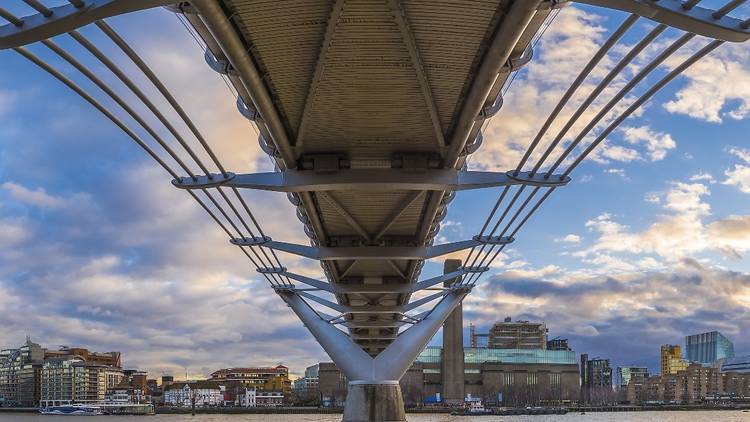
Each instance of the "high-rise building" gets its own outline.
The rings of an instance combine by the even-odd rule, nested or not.
[[[626,389],[629,384],[631,380],[635,378],[644,379],[649,377],[649,373],[648,368],[644,367],[636,366],[623,366],[617,368],[617,384],[618,388],[622,389]]]
[[[61,358],[65,359],[74,358],[79,358],[90,364],[95,364],[120,368],[121,366],[121,352],[92,352],[86,348],[62,346],[56,351],[44,349],[44,359],[50,359]]]
[[[581,354],[581,385],[585,387],[612,387],[612,372],[609,359],[603,359],[599,358],[589,359],[587,354]]]
[[[716,360],[734,357],[734,348],[733,343],[718,331],[702,333],[686,336],[685,341],[686,357],[688,361],[709,364],[714,363]]]
[[[546,349],[547,345],[547,329],[545,323],[537,323],[526,321],[517,321],[513,322],[510,317],[506,317],[503,322],[497,322],[490,328],[488,343],[488,348],[511,349]]]
[[[675,374],[679,371],[687,368],[688,362],[682,359],[680,345],[674,345],[666,344],[661,346],[660,353],[661,361],[660,359],[661,364],[660,369],[661,375],[671,375]]]
[[[25,344],[18,348],[0,350],[0,395],[3,399],[4,405],[9,406],[35,406],[39,399],[39,377],[41,365],[44,358],[44,348],[27,338]]]

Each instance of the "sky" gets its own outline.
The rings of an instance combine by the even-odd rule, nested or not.
[[[171,187],[170,177],[108,120],[57,81],[12,51],[0,52],[0,348],[19,346],[27,334],[46,347],[81,345],[97,351],[121,350],[125,365],[150,371],[152,376],[200,377],[222,367],[284,364],[300,375],[306,366],[329,359],[296,318],[199,206],[187,194]],[[498,259],[464,303],[464,321],[485,330],[504,316],[547,323],[551,337],[567,337],[575,351],[611,359],[613,365],[644,365],[657,372],[659,344],[682,344],[685,335],[717,329],[734,341],[737,354],[750,354],[750,138],[750,51],[745,44],[720,47],[663,90],[607,138],[595,154],[572,174],[573,182],[556,191]],[[518,74],[506,95],[503,109],[488,123],[482,148],[470,158],[471,169],[505,171],[512,169],[560,96],[602,42],[625,18],[624,14],[586,6],[565,7],[536,46],[534,60]],[[110,19],[109,23],[131,43],[178,98],[228,169],[247,172],[272,170],[270,162],[257,145],[257,131],[236,112],[233,95],[221,78],[204,64],[203,53],[174,14],[158,9]],[[458,193],[438,238],[442,241],[462,240],[476,234],[498,195],[498,189]],[[307,240],[284,194],[243,192],[265,230],[276,239],[301,243]],[[642,18],[586,83],[552,128],[553,133],[602,77],[655,24]],[[55,38],[130,100],[123,87],[66,35]],[[669,29],[624,72],[629,78],[679,34]],[[130,74],[138,74],[95,27],[81,29]],[[40,44],[29,47],[93,93],[93,87]],[[299,273],[323,277],[317,263],[284,255],[282,262]],[[660,76],[707,42],[698,38],[655,72]],[[607,90],[582,120],[592,117],[615,91]],[[440,272],[440,260],[426,264],[423,279]],[[13,11],[22,16],[30,11],[19,5]],[[140,76],[133,76],[140,86],[148,86]],[[620,112],[634,99],[627,96]],[[628,78],[614,81],[621,88]],[[746,7],[737,16],[750,15]]]

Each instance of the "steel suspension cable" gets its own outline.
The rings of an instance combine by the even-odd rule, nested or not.
[[[74,67],[109,96],[113,100],[145,130],[172,158],[184,171],[188,173],[193,180],[198,180],[195,175],[163,139],[155,132],[151,126],[116,93],[113,90],[81,63],[51,40],[47,39],[42,41],[43,44]]]
[[[201,144],[209,155],[223,176],[227,177],[227,172],[210,147],[205,139],[184,110],[175,99],[171,93],[145,62],[127,43],[120,35],[104,21],[99,21],[95,23],[145,75],[178,114]],[[258,232],[263,233],[262,229],[257,220],[244,199],[239,193],[237,189],[233,189],[234,193],[250,217]],[[189,147],[181,142],[188,152],[197,162],[208,178],[212,176],[195,155]],[[278,267],[282,267],[281,262],[273,249],[272,254]],[[265,248],[261,247],[261,249],[266,256]],[[244,219],[238,216],[245,225]]]
[[[71,80],[35,55],[22,47],[17,47],[12,49],[57,79],[85,100],[104,115],[133,140],[163,168],[174,178],[178,178],[177,174],[136,134],[118,118],[104,107],[104,106]]]
[[[536,174],[550,155],[581,116],[611,83],[625,68],[629,64],[647,47],[662,33],[667,29],[666,25],[660,24],[655,27],[634,46],[608,73],[582,103],[561,129],[532,169],[531,174]],[[584,131],[586,133],[591,130],[597,121],[595,117],[589,124]],[[614,101],[612,105],[617,104]]]
[[[644,79],[663,62],[683,46],[696,35],[692,33],[686,33],[663,51],[649,63],[638,73],[609,101],[580,133],[558,158],[552,166],[547,172],[547,178],[551,175],[574,149],[617,103],[618,103],[640,82]]]
[[[631,14],[604,43],[586,65],[566,91],[545,122],[540,129],[517,166],[515,172],[516,175],[520,172],[548,129],[570,99],[590,73],[606,55],[610,50],[620,39],[635,23],[639,18],[637,15]]]
[[[568,168],[561,177],[569,175],[594,148],[598,145],[616,128],[628,117],[668,83],[696,62],[711,52],[725,42],[718,40],[714,40],[683,62],[655,84],[646,92],[640,97],[625,111],[602,132]]]

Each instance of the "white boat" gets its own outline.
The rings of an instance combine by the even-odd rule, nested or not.
[[[80,404],[68,404],[64,405],[43,407],[39,409],[39,413],[46,415],[63,415],[86,416],[94,416],[104,414],[99,406]]]

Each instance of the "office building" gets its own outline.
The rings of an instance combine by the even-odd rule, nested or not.
[[[317,399],[318,398],[319,374],[319,363],[306,368],[304,376],[293,381],[293,388],[298,400],[306,402]]]
[[[3,406],[35,406],[39,400],[39,379],[41,367],[44,357],[44,349],[38,344],[32,342],[28,337],[25,344],[18,348],[0,350],[0,395]]]
[[[510,317],[506,317],[504,321],[495,323],[490,330],[489,334],[488,345],[489,348],[509,349],[545,349],[547,345],[547,329],[544,323],[535,323],[527,321],[517,321],[513,322]]]
[[[637,378],[644,379],[649,377],[649,373],[648,368],[644,367],[636,366],[623,366],[617,368],[617,387],[620,389],[626,389],[632,379]]]
[[[612,372],[609,359],[605,359],[597,358],[589,359],[587,354],[581,354],[581,365],[580,369],[581,373],[581,387],[606,387],[611,389],[612,385]]]
[[[682,359],[680,345],[675,345],[666,344],[661,346],[660,351],[660,371],[661,375],[672,375],[681,370],[685,370],[688,366],[688,362]]]
[[[744,356],[734,357],[725,359],[721,365],[721,373],[727,373],[731,372],[741,374],[750,374],[750,355],[746,355]]]
[[[697,362],[705,364],[711,364],[720,359],[722,359],[734,357],[734,347],[733,343],[718,331],[710,332],[686,336],[685,341],[685,345],[686,359],[691,362]]]

